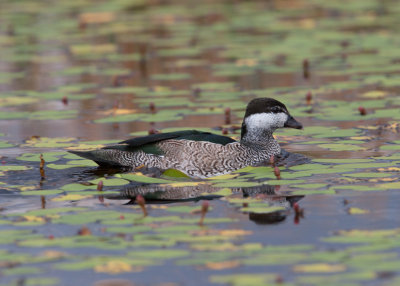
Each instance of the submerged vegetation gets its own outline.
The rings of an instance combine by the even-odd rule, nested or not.
[[[400,69],[399,38],[400,4],[396,1],[361,0],[347,1],[213,1],[209,2],[120,0],[108,1],[6,1],[0,3],[0,280],[2,285],[130,285],[323,285],[398,285],[400,264],[399,193]],[[280,130],[276,137],[285,150],[307,156],[310,160],[279,166],[248,167],[226,175],[200,180],[191,179],[176,171],[139,170],[135,172],[98,169],[94,163],[66,151],[95,149],[134,136],[194,128],[238,138],[246,102],[255,97],[273,97],[285,103],[294,117],[303,123],[304,130]]]

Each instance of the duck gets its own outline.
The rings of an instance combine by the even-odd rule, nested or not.
[[[162,170],[175,169],[193,178],[203,179],[209,177],[227,174],[248,166],[257,166],[270,163],[270,157],[281,154],[281,147],[272,134],[277,128],[289,128],[302,129],[303,125],[293,117],[283,103],[273,98],[255,98],[248,103],[242,123],[240,142],[226,136],[195,130],[188,130],[173,132],[152,134],[147,136],[128,139],[117,144],[89,151],[68,151],[81,157],[92,160],[102,167],[127,167],[134,170],[144,167],[149,168],[156,168]]]

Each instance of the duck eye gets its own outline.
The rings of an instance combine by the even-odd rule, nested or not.
[[[275,106],[271,108],[271,110],[274,114],[275,113],[283,112],[281,108],[277,106]]]

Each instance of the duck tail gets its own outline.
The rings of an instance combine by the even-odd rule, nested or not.
[[[79,156],[83,158],[91,160],[98,164],[100,166],[110,167],[111,166],[121,166],[121,163],[116,159],[118,158],[113,158],[113,150],[109,150],[99,149],[98,150],[86,151],[68,151],[68,152]]]

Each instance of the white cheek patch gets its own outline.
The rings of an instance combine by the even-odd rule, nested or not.
[[[282,112],[278,113],[259,113],[248,116],[245,120],[245,121],[247,128],[251,129],[256,128],[258,129],[277,128],[283,127],[288,118],[288,115]]]

